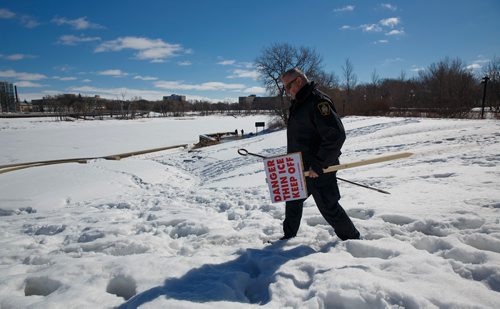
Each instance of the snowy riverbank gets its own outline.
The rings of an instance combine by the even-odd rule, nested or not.
[[[285,153],[286,132],[282,131],[195,150],[177,149],[115,161],[96,160],[87,164],[66,164],[26,169],[0,175],[0,308],[109,308],[122,305],[145,308],[243,308],[261,305],[271,308],[387,308],[395,306],[407,308],[495,308],[500,302],[500,123],[494,120],[458,120],[372,117],[348,117],[343,120],[349,136],[343,150],[342,163],[394,152],[413,151],[414,157],[339,172],[339,176],[390,191],[390,196],[341,183],[342,203],[363,235],[363,240],[340,242],[320,215],[312,199],[307,201],[298,238],[268,246],[266,240],[280,238],[284,205],[270,203],[262,164],[258,159],[238,156],[238,147],[267,156]],[[33,120],[0,120],[1,164],[48,159],[102,155],[197,141],[197,134],[239,129],[251,132],[255,121],[267,121],[256,116],[247,118],[153,119],[126,121],[58,123]]]

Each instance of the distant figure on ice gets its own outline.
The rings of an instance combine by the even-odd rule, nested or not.
[[[241,129],[241,136],[244,136],[244,131],[245,130]]]
[[[343,240],[352,239],[359,239],[360,234],[349,217],[339,203],[340,195],[337,183],[336,173],[323,173],[323,168],[339,164],[339,157],[341,153],[341,149],[346,137],[343,125],[331,99],[325,94],[317,89],[314,82],[310,82],[304,73],[296,67],[284,73],[281,78],[286,93],[291,99],[287,132],[287,153],[301,152],[305,170],[309,170],[309,176],[306,180],[308,194],[312,194],[319,210],[328,223],[333,227],[338,237]],[[304,200],[286,201],[285,219],[283,223],[284,236],[280,239],[288,239],[296,236],[298,231],[302,215]]]

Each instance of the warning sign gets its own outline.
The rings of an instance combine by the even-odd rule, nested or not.
[[[275,203],[307,198],[307,189],[303,172],[303,167],[301,153],[298,152],[280,156],[265,158],[264,163],[266,174],[272,202]]]

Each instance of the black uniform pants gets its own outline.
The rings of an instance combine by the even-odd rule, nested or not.
[[[359,231],[357,230],[349,217],[339,203],[340,195],[336,177],[336,173],[327,173],[315,178],[306,177],[307,188],[309,196],[312,195],[321,214],[332,227],[339,238],[343,240],[352,239],[359,239],[360,235]],[[285,219],[283,224],[284,236],[286,238],[295,237],[299,228],[303,210],[303,204],[305,199],[286,202],[286,206]]]

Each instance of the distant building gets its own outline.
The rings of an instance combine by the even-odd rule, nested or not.
[[[6,81],[0,81],[0,112],[14,112],[18,111],[18,102],[17,87],[10,83]]]
[[[48,103],[43,99],[34,99],[32,100],[31,101],[32,107],[32,111],[35,112],[42,112],[47,111],[49,110],[48,105]]]
[[[240,105],[241,104],[247,104],[251,106],[252,108],[257,109],[270,109],[277,108],[281,106],[281,99],[279,96],[267,97],[258,97],[255,95],[249,95],[251,96],[243,97],[239,97],[238,101]],[[284,99],[287,104],[288,104],[289,99],[285,97]]]
[[[179,95],[173,94],[169,96],[163,96],[163,101],[174,101],[185,102],[186,100],[186,96]]]
[[[239,104],[249,104],[253,103],[256,98],[256,95],[249,95],[251,96],[243,97],[239,97]]]
[[[24,102],[21,102],[19,105],[19,111],[22,112],[31,112],[33,111],[33,107],[32,104]]]

